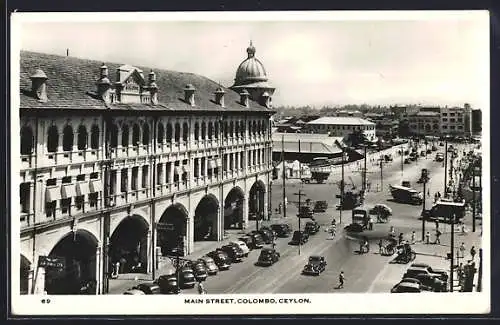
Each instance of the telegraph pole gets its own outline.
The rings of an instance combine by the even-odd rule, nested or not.
[[[340,207],[339,216],[340,218],[339,223],[342,224],[342,212],[343,208],[344,192],[345,184],[344,177],[344,148],[342,145],[342,155],[341,174],[342,177],[341,182],[341,186],[340,191],[341,189]]]
[[[454,280],[454,232],[456,216],[454,211],[453,213],[450,217],[451,219],[451,223],[450,221],[451,227],[451,237],[450,242],[451,240],[450,249],[451,249],[450,254],[451,252],[450,261],[450,292],[453,292]]]
[[[363,182],[362,189],[363,187],[363,192],[366,192],[366,181],[367,163],[367,147],[365,143],[364,145],[364,167],[362,176]]]
[[[422,237],[422,242],[424,242],[425,237],[425,227],[426,221],[425,217],[426,203],[426,186],[428,174],[426,169],[422,169],[421,176],[423,183],[423,193],[422,212],[422,234],[421,239]]]
[[[383,191],[383,159],[381,159],[380,162],[380,174],[381,186],[380,190]]]
[[[403,174],[404,170],[404,147],[405,146],[401,145],[401,176],[403,179],[404,172]]]
[[[473,163],[472,165],[472,231],[475,232],[476,230],[476,193],[475,174],[475,167]]]
[[[298,195],[298,209],[299,213],[297,214],[298,220],[299,233],[301,230],[301,219],[300,215],[301,209],[301,199],[304,194],[303,195],[302,190],[299,189],[298,193],[294,193],[294,195]],[[301,239],[303,238],[300,238],[299,240],[298,251],[299,256],[301,253]]]
[[[286,203],[286,174],[285,165],[284,146],[284,135],[282,135],[282,175],[283,197],[283,215],[286,220],[286,212],[287,208]]]
[[[447,136],[445,139],[445,151],[444,168],[445,168],[444,173],[444,188],[443,197],[446,197],[447,191],[447,165],[448,147]]]

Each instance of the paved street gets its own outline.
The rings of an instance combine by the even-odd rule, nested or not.
[[[431,207],[434,193],[438,191],[443,192],[444,170],[442,163],[434,161],[435,151],[426,158],[419,158],[417,163],[405,164],[403,178],[401,174],[401,160],[397,153],[393,155],[395,161],[383,165],[383,187],[380,191],[380,167],[368,162],[368,182],[371,182],[371,189],[366,198],[366,204],[385,203],[393,209],[393,216],[388,224],[374,224],[374,231],[366,231],[362,234],[370,239],[371,249],[369,254],[358,255],[359,242],[353,238],[346,238],[345,234],[339,234],[332,240],[325,230],[333,216],[339,221],[339,211],[334,209],[339,200],[334,197],[340,193],[338,185],[340,174],[336,169],[325,184],[302,184],[297,180],[288,180],[286,193],[288,200],[287,219],[275,214],[272,221],[260,222],[260,226],[275,222],[285,222],[290,224],[294,230],[298,229],[297,204],[298,196],[294,195],[300,188],[311,201],[326,200],[330,205],[325,213],[315,213],[315,218],[322,227],[320,232],[310,237],[309,242],[300,247],[288,245],[289,239],[279,238],[276,243],[276,248],[281,254],[281,260],[271,267],[255,266],[260,250],[255,250],[242,262],[231,265],[230,270],[221,272],[216,276],[209,277],[204,286],[208,293],[295,293],[312,292],[317,293],[336,292],[387,292],[401,277],[401,265],[388,264],[393,257],[379,256],[377,244],[380,239],[387,237],[391,226],[395,227],[396,234],[404,233],[407,240],[413,229],[417,234],[417,240],[420,240],[422,223],[419,217],[422,207],[392,202],[388,188],[388,184],[399,184],[402,179],[410,181],[415,188],[422,190],[423,185],[416,183],[422,168],[427,168],[432,178],[427,185],[430,195],[426,197],[427,208]],[[328,263],[326,271],[317,277],[301,275],[301,271],[309,256],[314,254],[325,256]],[[282,181],[274,181],[272,192],[272,202],[275,209],[282,200]],[[346,168],[346,181],[350,175],[356,186],[361,187],[361,173],[354,168]],[[335,290],[339,271],[345,271],[346,283],[343,290]],[[342,221],[345,226],[351,222],[351,211],[347,210],[342,213]],[[434,224],[426,223],[426,228],[434,237]],[[248,225],[247,232],[256,228],[255,221]],[[215,247],[207,247],[207,251],[196,253],[197,258]],[[239,235],[233,232],[227,240],[235,239]],[[196,289],[187,289],[182,293],[196,293]],[[119,287],[123,290],[130,283],[126,282]],[[303,218],[302,227],[309,220]],[[439,147],[440,152],[444,152],[444,147]],[[470,224],[470,220],[466,220],[466,224]],[[221,246],[221,242],[214,245]]]

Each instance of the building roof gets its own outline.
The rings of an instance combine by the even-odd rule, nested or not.
[[[415,114],[409,115],[412,116],[430,116],[428,117],[440,116],[440,114],[439,112],[429,111],[421,111]]]
[[[328,137],[327,135],[302,133],[272,133],[273,151],[282,151],[282,144],[284,141],[284,152],[299,152],[299,141],[300,143],[300,152],[303,153],[332,154],[340,153],[342,151],[335,142],[342,138],[335,137]]]
[[[330,125],[374,125],[376,124],[365,119],[354,117],[322,117],[320,118],[309,122],[306,124],[311,124],[315,125],[319,124]]]
[[[85,109],[108,109],[104,101],[94,96],[97,89],[96,83],[100,76],[99,72],[102,62],[98,61],[30,52],[21,50],[20,61],[20,86],[21,96],[20,107],[41,109],[46,108]],[[246,107],[240,104],[240,95],[233,90],[223,87],[225,94],[225,107],[216,104],[214,93],[220,85],[205,77],[196,74],[157,69],[153,69],[156,74],[156,83],[158,87],[158,105],[144,104],[111,104],[110,109],[135,110],[193,111],[273,111],[250,99],[250,107]],[[47,90],[48,102],[42,103],[32,96],[30,76],[40,68],[47,76]],[[184,87],[188,84],[192,84],[196,88],[195,97],[196,106],[192,106],[184,100]],[[112,83],[117,81],[116,70],[123,65],[106,61],[105,64],[109,70],[109,78]],[[135,67],[146,72],[152,69],[143,67]]]

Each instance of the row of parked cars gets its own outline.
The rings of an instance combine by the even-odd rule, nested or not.
[[[401,281],[391,289],[391,293],[418,293],[423,291],[432,292],[448,292],[448,273],[446,270],[436,269],[424,263],[413,263],[407,270],[403,276]]]
[[[279,237],[285,238],[290,236],[292,229],[288,224],[274,224],[269,227],[263,227],[257,231],[252,231],[240,237],[236,240],[220,247],[208,253],[204,256],[196,260],[191,260],[181,259],[183,266],[176,271],[171,273],[162,275],[154,281],[142,283],[123,293],[129,295],[154,294],[179,294],[181,289],[192,288],[199,282],[206,281],[209,276],[217,275],[219,271],[229,270],[233,263],[241,262],[243,258],[248,257],[250,251],[254,249],[262,249],[258,258],[257,265],[270,266],[279,260],[280,254],[273,248],[264,248],[264,244],[271,244]]]

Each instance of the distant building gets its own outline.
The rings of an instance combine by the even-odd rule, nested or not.
[[[431,111],[423,111],[421,112],[415,113],[408,116],[408,122],[409,130],[410,134],[420,136],[434,135],[437,136],[441,133],[440,124],[440,113]]]
[[[397,136],[398,135],[399,121],[391,118],[384,118],[376,122],[376,135],[377,137],[381,137],[387,139],[391,139]]]
[[[449,134],[447,135],[466,136],[471,136],[472,130],[471,110],[469,105],[467,104],[462,107],[445,107],[440,109],[441,121],[441,135]]]
[[[363,117],[363,113],[357,110],[352,111],[346,110],[340,110],[342,111],[337,111],[335,114],[335,116],[340,117],[356,117],[360,118]]]
[[[474,134],[481,133],[482,129],[482,111],[479,109],[474,109],[471,111],[472,129],[472,133]]]
[[[335,137],[344,137],[352,133],[357,130],[362,130],[369,140],[374,140],[376,136],[375,123],[369,121],[365,119],[354,117],[321,117],[321,118],[308,122],[303,129],[303,133],[307,133],[328,134]]]

